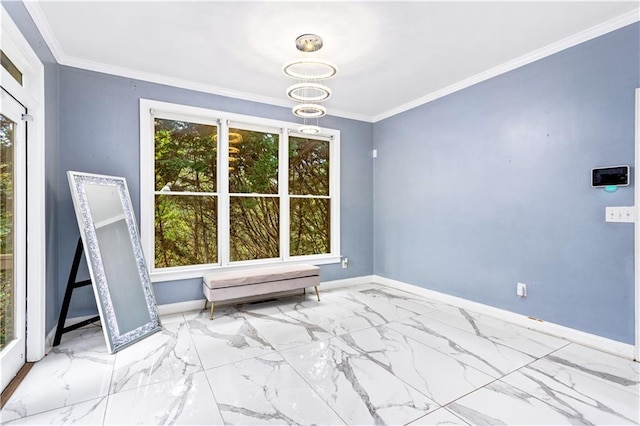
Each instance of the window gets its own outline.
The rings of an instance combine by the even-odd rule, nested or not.
[[[19,85],[23,86],[23,74],[18,68],[9,58],[4,51],[0,50],[0,64],[15,80]]]
[[[141,237],[153,280],[158,281],[197,277],[212,269],[282,262],[312,262],[316,264],[339,262],[339,132],[331,129],[321,136],[309,137],[296,133],[297,124],[264,119],[141,99]]]

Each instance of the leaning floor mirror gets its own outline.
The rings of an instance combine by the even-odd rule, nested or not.
[[[159,331],[161,327],[154,294],[145,260],[143,254],[128,189],[125,178],[68,171],[67,173],[77,219],[104,333],[109,351],[113,353],[153,333]]]

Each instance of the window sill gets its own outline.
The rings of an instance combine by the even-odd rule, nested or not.
[[[297,258],[284,261],[254,262],[247,262],[224,267],[215,265],[208,265],[192,267],[164,268],[166,269],[150,272],[150,278],[153,283],[189,279],[198,278],[202,278],[204,274],[215,271],[220,270],[228,271],[232,270],[249,269],[287,264],[311,264],[315,265],[336,264],[341,262],[341,256],[328,255],[330,256],[313,256],[302,258]]]

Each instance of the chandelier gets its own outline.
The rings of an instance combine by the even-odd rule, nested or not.
[[[320,117],[326,115],[327,110],[321,103],[331,96],[331,89],[322,82],[332,77],[337,73],[337,68],[333,64],[310,55],[323,47],[323,41],[320,36],[313,34],[303,34],[296,39],[296,48],[305,54],[304,58],[294,60],[286,63],[283,68],[284,73],[294,79],[298,80],[298,83],[291,85],[287,90],[287,97],[299,103],[291,109],[295,116],[303,119],[303,125],[298,128],[299,133],[312,135],[319,134],[321,130],[317,124]],[[315,119],[315,124],[308,123]]]

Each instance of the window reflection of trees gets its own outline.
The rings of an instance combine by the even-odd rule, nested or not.
[[[14,309],[13,300],[14,279],[13,252],[14,227],[13,214],[14,196],[13,192],[14,180],[13,144],[15,132],[15,123],[4,116],[0,114],[0,350],[14,338],[13,313]]]
[[[218,186],[217,171],[218,126],[173,120],[155,119],[155,185],[156,191],[155,214],[155,264],[156,268],[213,263],[218,262],[217,231]],[[278,184],[279,150],[279,134],[236,128],[229,128],[229,259],[233,261],[274,258],[280,257],[280,201]],[[290,203],[290,225],[289,230],[290,256],[330,253],[329,141],[295,137],[290,137],[288,179]]]

